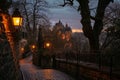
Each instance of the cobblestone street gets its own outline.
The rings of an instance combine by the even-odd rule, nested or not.
[[[66,74],[62,72],[52,69],[42,69],[38,68],[32,64],[31,59],[32,61],[32,56],[31,56],[29,57],[28,57],[24,59],[20,60],[20,68],[22,72],[23,76],[23,79],[26,80],[75,80]]]

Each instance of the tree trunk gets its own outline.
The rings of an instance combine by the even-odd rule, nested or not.
[[[85,36],[89,39],[90,50],[93,54],[94,51],[94,53],[99,52],[99,36],[103,27],[103,22],[102,21],[104,16],[105,8],[107,7],[111,0],[99,0],[97,8],[96,13],[94,20],[95,22],[93,26],[91,24],[91,18],[89,6],[89,0],[76,0],[79,2],[81,9],[81,14],[82,18],[81,22],[83,26],[83,31]]]
[[[94,38],[96,37],[92,37],[90,38],[89,39],[90,51],[92,53],[97,53],[98,50],[99,52],[99,38],[98,37]]]

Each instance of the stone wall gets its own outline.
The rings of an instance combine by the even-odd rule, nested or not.
[[[9,43],[6,38],[5,35],[4,33],[4,35],[0,35],[0,80],[18,80],[22,80],[22,78],[20,79],[20,71],[18,66],[20,65],[15,65],[15,59],[13,57],[11,49]]]
[[[105,68],[105,67],[100,70],[99,69],[99,68],[92,64],[80,63],[73,62],[64,60],[60,59],[62,60],[58,59],[60,60],[56,60],[56,69],[62,70],[62,71],[67,73],[76,78],[76,80],[78,80],[82,78],[85,78],[82,80],[120,80],[120,74],[119,73],[115,73],[115,72],[110,73],[109,68]]]

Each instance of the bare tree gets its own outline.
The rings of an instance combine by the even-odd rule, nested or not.
[[[117,39],[118,39],[118,37],[120,30],[120,3],[115,3],[107,7],[105,14],[104,21],[103,19],[104,23],[104,29],[105,27],[104,31],[106,34],[106,36],[102,46],[101,45],[101,49],[105,49],[111,42]]]
[[[103,28],[103,20],[106,7],[111,3],[109,2],[113,2],[113,0],[98,0],[98,2],[97,7],[95,12],[96,12],[94,16],[91,15],[91,11],[89,3],[92,1],[90,0],[76,0],[79,4],[78,9],[80,12],[81,18],[82,16],[81,22],[83,26],[83,29],[82,27],[85,36],[89,39],[90,50],[93,52],[98,51],[99,49],[99,36]],[[64,4],[63,6],[67,5],[65,4],[73,5],[73,4],[75,0],[64,0]],[[94,22],[94,23],[92,26],[91,21],[92,19]]]
[[[48,18],[46,14],[47,10],[45,9],[45,5],[46,5],[48,4],[44,1],[46,0],[23,0],[15,2],[14,7],[19,7],[19,8],[23,14],[24,18],[24,28],[27,33],[27,36],[30,43],[35,43],[37,39],[38,35],[39,27],[44,27],[42,26],[46,27],[50,26],[50,23]]]

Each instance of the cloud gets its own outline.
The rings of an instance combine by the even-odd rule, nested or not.
[[[75,28],[81,28],[82,25],[80,23],[80,18],[81,18],[80,14],[77,12],[78,11],[73,8],[69,6],[65,6],[67,7],[49,7],[48,10],[49,8],[49,15],[48,15],[53,25],[60,20],[64,23],[62,24],[66,24],[67,23],[70,27]],[[49,2],[50,0],[49,1],[47,0],[48,2],[49,3],[51,3],[48,5],[57,4],[55,6],[57,5],[58,6],[58,2],[60,4],[59,2],[61,1],[62,3],[62,0],[57,0],[59,1],[53,0],[50,1],[52,2]]]

